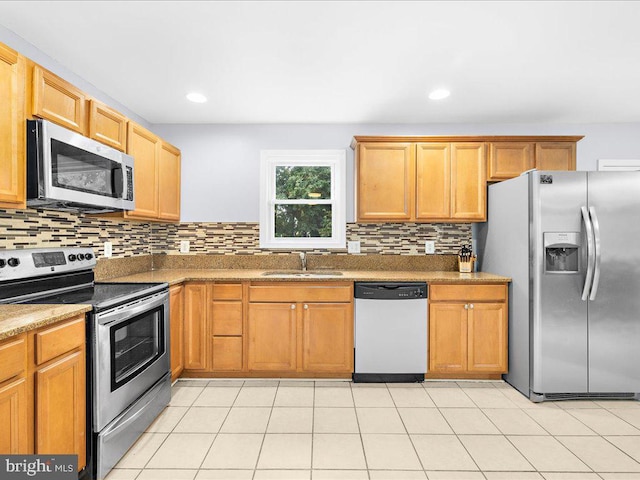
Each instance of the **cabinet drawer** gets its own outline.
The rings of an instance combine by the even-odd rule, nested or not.
[[[249,289],[249,302],[351,302],[353,297],[352,284],[345,283],[329,285],[308,285],[297,283],[283,283],[276,285],[252,285]]]
[[[242,300],[242,284],[214,284],[212,287],[212,298],[215,300]]]
[[[494,284],[490,285],[429,285],[429,299],[431,302],[436,301],[460,301],[464,302],[471,301],[505,301],[507,296],[507,287],[503,284]]]
[[[61,325],[57,325],[42,331],[35,334],[36,358],[36,364],[40,365],[58,356],[68,352],[83,345],[85,341],[85,317],[83,316],[75,320]]]
[[[19,375],[25,371],[26,365],[26,335],[23,334],[15,338],[12,338],[0,344],[0,382],[1,382]]]
[[[242,335],[242,303],[238,302],[213,302],[212,310],[212,320],[213,324],[212,333],[214,335]]]
[[[235,371],[242,370],[242,337],[213,337],[213,352],[212,359],[213,363],[212,367],[214,371]]]

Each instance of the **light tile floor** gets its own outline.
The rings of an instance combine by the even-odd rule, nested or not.
[[[568,401],[534,404],[504,382],[427,381],[422,384],[354,384],[344,381],[242,380],[185,380],[174,383],[171,403],[110,474],[107,480],[304,479],[309,480],[350,479],[509,480],[627,480],[640,479],[640,401]]]

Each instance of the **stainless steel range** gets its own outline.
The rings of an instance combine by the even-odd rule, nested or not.
[[[90,304],[94,309],[87,314],[87,439],[87,465],[82,477],[103,479],[170,401],[169,309],[167,284],[123,283],[95,283],[93,269],[97,263],[91,248],[58,248],[51,249],[0,250],[0,303],[81,304]]]

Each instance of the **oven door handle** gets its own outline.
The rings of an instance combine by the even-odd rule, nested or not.
[[[103,326],[116,324],[129,319],[137,315],[157,308],[168,302],[168,293],[165,291],[142,299],[136,302],[133,302],[96,314],[97,324]]]
[[[155,401],[155,396],[149,396],[149,397],[143,406],[139,407],[137,411],[129,417],[125,419],[121,422],[114,422],[114,424],[104,429],[100,434],[106,436],[114,433],[127,427],[130,423],[134,421],[141,415],[145,413],[146,409],[151,403]]]

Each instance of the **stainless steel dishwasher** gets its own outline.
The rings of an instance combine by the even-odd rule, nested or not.
[[[426,283],[356,282],[354,290],[355,304],[355,364],[353,382],[422,382],[427,368],[427,334],[428,328],[427,287]]]

